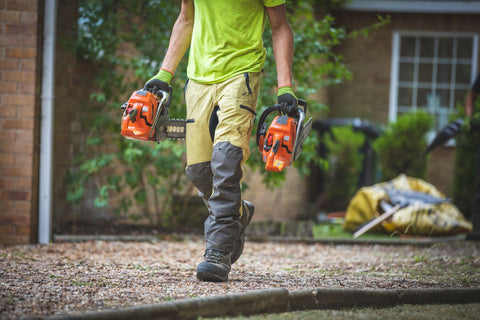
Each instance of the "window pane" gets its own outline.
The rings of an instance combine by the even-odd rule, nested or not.
[[[442,107],[449,107],[450,103],[450,90],[448,89],[438,89],[436,93],[439,100],[438,103],[440,104],[437,106]]]
[[[400,52],[400,56],[403,57],[414,57],[415,55],[415,37],[403,36],[401,38]]]
[[[470,83],[471,75],[471,65],[467,64],[460,64],[456,66],[455,82],[458,84],[468,84]]]
[[[414,64],[412,63],[400,63],[399,78],[400,81],[409,82],[413,82],[414,78]]]
[[[423,108],[428,106],[428,96],[431,92],[431,89],[427,89],[419,88],[417,91],[417,104],[416,104],[418,108]]]
[[[421,38],[420,39],[420,57],[425,58],[432,58],[434,55],[434,40],[433,38],[429,38],[423,37]]]
[[[411,106],[412,104],[412,89],[410,88],[398,88],[398,105],[401,106]]]
[[[439,38],[438,57],[441,58],[452,58],[453,56],[453,39],[451,38]]]
[[[419,70],[418,81],[421,82],[426,82],[431,83],[432,81],[433,64],[429,63],[420,63],[419,66]]]
[[[437,80],[436,78],[437,83],[444,83],[449,84],[451,81],[451,73],[452,65],[450,64],[438,64],[437,67]]]
[[[473,42],[471,38],[459,38],[458,41],[457,58],[462,59],[471,59],[472,57],[472,48]]]
[[[459,105],[460,103],[462,108],[464,105],[465,99],[468,93],[468,90],[463,89],[459,89],[454,91],[455,93],[454,92],[455,98],[454,96],[455,103],[454,107],[457,107],[458,103]]]

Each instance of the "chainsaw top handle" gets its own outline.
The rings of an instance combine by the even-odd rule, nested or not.
[[[274,104],[276,105],[269,106],[262,114],[259,119],[258,125],[257,126],[256,139],[256,143],[257,147],[258,147],[261,135],[266,132],[267,126],[265,123],[265,119],[267,118],[269,114],[275,111],[276,111],[280,114],[281,113],[279,104]],[[303,117],[304,119],[307,109],[307,103],[306,101],[302,99],[298,99],[298,106],[299,106],[303,107],[303,111],[302,108],[298,108],[299,113],[298,117],[294,117],[298,120],[300,117],[300,113],[303,113]]]

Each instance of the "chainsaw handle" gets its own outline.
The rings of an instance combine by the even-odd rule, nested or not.
[[[267,108],[262,114],[259,119],[258,126],[257,124],[256,140],[257,148],[260,148],[259,144],[262,134],[266,134],[266,126],[263,126],[266,119],[268,115],[274,111],[278,111],[278,109],[279,105],[277,104]],[[265,131],[265,132],[262,133],[262,131]]]
[[[256,142],[257,148],[261,148],[260,147],[259,145],[261,136],[266,134],[266,126],[264,126],[265,119],[269,116],[268,115],[274,111],[280,111],[278,103],[267,108],[262,114],[259,119],[259,121],[257,127],[256,138]],[[299,106],[303,107],[303,111],[300,107],[299,109],[299,118],[302,118],[302,122],[305,117],[305,116],[307,109],[307,101],[302,99],[298,99],[298,106]],[[303,118],[302,115],[302,111],[303,113]]]

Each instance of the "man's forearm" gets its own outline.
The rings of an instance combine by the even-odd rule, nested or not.
[[[475,101],[478,95],[477,93],[473,91],[469,91],[465,103],[465,114],[468,116],[474,115],[473,114],[475,102]]]
[[[174,25],[170,39],[169,45],[165,56],[161,68],[169,71],[173,73],[177,68],[182,58],[185,54],[189,46],[190,46],[194,20],[193,1],[191,0],[188,1],[184,0],[182,3],[182,7],[181,12]]]
[[[291,86],[292,82],[292,68],[294,48],[294,42],[292,29],[288,23],[286,16],[286,5],[282,5],[277,7],[267,8],[268,15],[272,32],[272,40],[275,60],[277,71],[277,79],[279,87],[286,86]]]
[[[291,29],[287,24],[283,31],[278,31],[272,32],[272,37],[274,53],[277,71],[277,77],[278,87],[287,86],[291,86],[292,82],[293,47],[293,34]]]

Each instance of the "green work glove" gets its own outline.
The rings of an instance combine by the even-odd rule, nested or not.
[[[172,73],[166,70],[162,69],[160,69],[158,73],[153,77],[145,83],[144,90],[148,91],[156,95],[157,96],[161,96],[161,95],[160,91],[164,91],[170,94],[171,96],[172,89],[170,85],[169,84],[171,79],[173,75]]]
[[[279,109],[283,114],[287,114],[289,116],[296,116],[298,113],[297,107],[298,103],[298,99],[295,95],[291,86],[285,86],[278,88],[278,101]]]

